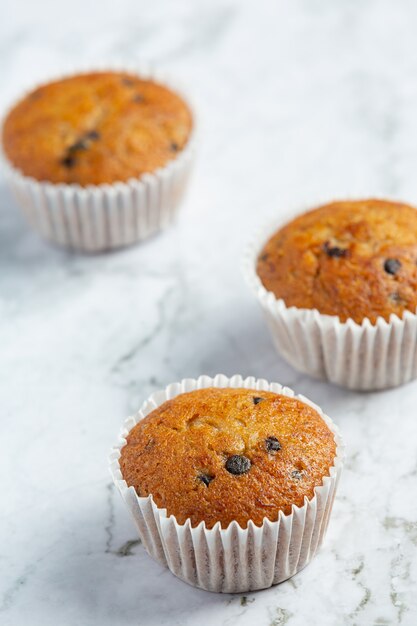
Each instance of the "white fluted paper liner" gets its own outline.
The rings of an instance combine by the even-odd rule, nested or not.
[[[181,152],[163,167],[137,178],[132,178],[127,181],[108,184],[81,186],[77,184],[53,183],[38,181],[31,177],[26,176],[9,161],[3,151],[2,158],[4,171],[14,196],[30,224],[46,239],[62,247],[85,252],[99,252],[128,246],[145,239],[162,230],[174,221],[186,190],[194,159],[196,138],[196,116],[189,97],[168,78],[146,65],[138,67],[117,67],[107,64],[99,68],[95,67],[67,73],[57,78],[95,71],[124,71],[152,80],[170,88],[184,98],[192,113],[193,125],[187,144]]]
[[[374,325],[366,318],[360,325],[351,319],[341,323],[338,316],[325,315],[314,309],[303,309],[295,307],[287,307],[284,301],[278,298],[264,287],[256,271],[257,258],[263,247],[272,234],[286,223],[280,219],[280,223],[268,227],[260,232],[246,250],[244,257],[243,270],[247,281],[261,305],[277,351],[296,369],[315,378],[323,379],[347,388],[361,390],[380,390],[404,384],[417,377],[417,315],[407,310],[401,318],[392,313],[388,322],[380,316]],[[301,212],[320,205],[316,204],[305,208]]]
[[[119,437],[119,442],[112,452],[110,458],[110,471],[114,481],[133,517],[143,544],[149,554],[183,580],[191,585],[215,592],[243,592],[270,587],[291,577],[307,565],[317,552],[325,534],[343,462],[343,447],[337,427],[317,406],[302,396],[296,396],[291,389],[253,377],[243,378],[238,375],[229,378],[223,375],[213,377],[201,376],[197,379],[185,379],[151,395],[137,414],[126,421]],[[278,521],[272,522],[265,518],[261,527],[250,521],[246,530],[233,521],[225,530],[218,523],[211,529],[207,529],[204,522],[193,528],[189,520],[180,525],[172,515],[168,517],[166,509],[159,509],[151,497],[139,497],[133,487],[128,487],[120,471],[119,459],[129,431],[140,420],[164,402],[181,393],[214,386],[265,390],[297,398],[317,410],[333,433],[337,447],[336,456],[328,476],[324,476],[322,485],[315,488],[315,494],[311,500],[305,499],[303,506],[293,506],[291,514],[285,515],[281,512]]]

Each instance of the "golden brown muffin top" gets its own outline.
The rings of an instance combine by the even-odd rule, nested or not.
[[[407,309],[415,314],[417,305],[417,210],[413,207],[395,202],[373,199],[353,201],[339,201],[317,208],[298,217],[276,232],[263,247],[257,262],[257,273],[265,288],[284,301],[287,306],[309,309],[317,309],[320,313],[338,316],[343,323],[349,318],[360,324],[367,317],[374,324],[379,315],[389,321],[390,314],[397,314],[400,318]]]
[[[208,388],[182,394],[164,403],[139,422],[129,433],[126,444],[121,451],[120,467],[124,479],[141,496],[152,495],[158,507],[163,508],[181,524],[190,518],[192,526],[197,526],[203,519],[209,529],[219,521],[224,529],[234,520],[244,528],[250,519],[257,525],[261,525],[265,517],[276,522],[280,511],[290,514],[292,505],[303,505],[305,496],[310,499],[314,496],[314,488],[322,483],[323,477],[328,475],[336,454],[336,446],[333,434],[316,410],[296,399],[270,392],[242,389]]]
[[[167,164],[183,149],[190,135],[192,124],[191,112],[185,102],[171,90],[150,80],[144,80],[132,74],[115,72],[95,72],[66,78],[42,86],[29,94],[13,108],[6,118],[3,129],[3,147],[6,155],[13,165],[26,175],[42,181],[57,183],[77,183],[81,185],[111,183],[139,177]]]

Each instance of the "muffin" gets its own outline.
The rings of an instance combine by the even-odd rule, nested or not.
[[[354,389],[381,389],[402,384],[417,376],[416,312],[417,306],[417,210],[408,204],[380,199],[368,199],[331,202],[302,214],[250,247],[246,260],[246,271],[248,279],[262,305],[279,352],[298,370]]]
[[[264,287],[287,305],[305,309],[317,309],[320,313],[338,316],[342,323],[351,318],[360,325],[367,318],[374,324],[379,317],[389,320],[391,313],[401,317],[406,310],[415,313],[417,308],[417,210],[409,205],[382,200],[366,200],[333,202],[303,214],[276,232],[263,247],[258,257],[257,272]]]
[[[121,473],[128,486],[133,486],[138,495],[146,497],[152,495],[158,507],[167,509],[168,515],[174,515],[179,524],[184,524],[189,518],[193,527],[204,521],[207,528],[212,528],[218,521],[224,529],[234,520],[245,529],[250,519],[260,527],[265,517],[276,522],[280,511],[289,515],[293,505],[302,506],[305,498],[312,499],[315,489],[329,473],[329,467],[333,465],[336,447],[333,434],[318,413],[311,407],[296,399],[265,391],[259,392],[253,389],[207,388],[186,393],[164,403],[142,420],[130,432],[120,458]]]
[[[35,225],[43,234],[57,243],[82,249],[100,250],[129,244],[152,234],[171,221],[182,194],[189,168],[194,121],[190,106],[176,91],[152,78],[125,71],[97,71],[63,78],[34,89],[13,107],[4,120],[2,134],[3,151],[16,192]],[[76,222],[75,227],[66,225],[71,219]]]
[[[341,465],[340,439],[330,420],[318,408],[279,385],[238,377],[217,376],[214,380],[204,376],[197,380],[188,379],[154,395],[137,416],[127,422],[120,445],[113,454],[111,470],[116,483],[135,519],[144,545],[150,554],[169,567],[178,576],[191,584],[215,591],[242,591],[267,587],[291,576],[304,567],[314,555],[323,538]]]
[[[82,186],[124,182],[132,178],[137,178],[163,167],[184,148],[190,136],[192,125],[191,111],[182,98],[170,89],[151,80],[123,72],[93,72],[64,78],[44,85],[31,92],[12,109],[5,119],[3,131],[4,152],[11,163],[25,175],[40,181],[71,184],[76,183]]]

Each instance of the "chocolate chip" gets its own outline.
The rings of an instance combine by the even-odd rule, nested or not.
[[[99,140],[101,137],[100,133],[96,130],[92,130],[88,132],[85,134],[86,139],[93,140],[91,141]]]
[[[208,487],[214,478],[214,476],[213,475],[205,474],[199,474],[197,478]]]
[[[82,150],[87,150],[91,141],[97,141],[100,137],[100,133],[95,130],[91,130],[86,133],[75,142],[67,148],[68,153],[76,152]]]
[[[280,450],[282,446],[276,437],[270,436],[265,441],[265,445],[268,452],[275,452]]]
[[[136,103],[141,103],[145,100],[144,99],[143,95],[139,94],[135,94],[137,95],[133,96],[133,101]]]
[[[61,164],[65,167],[69,169],[70,169],[75,166],[76,162],[76,160],[74,156],[70,154],[67,155],[61,160]]]
[[[265,398],[254,396],[252,399],[253,403],[256,405],[265,400]]]
[[[88,145],[88,143],[85,138],[81,138],[72,144],[67,149],[69,153],[87,149]]]
[[[225,466],[226,470],[230,473],[235,475],[239,475],[244,474],[248,472],[251,466],[251,461],[246,457],[242,455],[233,455],[227,459]]]
[[[61,164],[68,168],[72,168],[76,163],[76,159],[75,154],[78,152],[87,150],[91,142],[100,139],[100,134],[97,130],[92,130],[87,132],[81,137],[67,148],[67,152],[65,156],[61,159]]]
[[[269,255],[266,253],[262,255],[259,258],[260,261],[266,261],[268,259]]]
[[[395,275],[401,267],[401,263],[398,259],[389,259],[385,260],[384,265],[384,269],[388,274]]]
[[[347,256],[349,250],[341,248],[337,246],[331,246],[329,242],[325,242],[323,246],[323,249],[328,256],[330,257],[337,258],[341,258]]]
[[[299,470],[293,470],[291,474],[292,478],[296,479],[297,480],[301,480],[301,479],[303,476],[303,472]]]
[[[176,152],[179,150],[179,145],[175,142],[171,142],[170,147],[171,151]]]
[[[121,83],[126,86],[131,87],[134,85],[134,81],[131,79],[126,77],[122,77],[124,78],[121,78]]]

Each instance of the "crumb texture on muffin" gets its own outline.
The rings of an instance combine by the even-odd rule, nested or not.
[[[296,399],[270,392],[241,389],[209,388],[182,394],[158,407],[132,429],[121,452],[120,467],[124,479],[141,496],[152,495],[157,505],[163,508],[181,524],[189,518],[194,527],[204,520],[208,529],[219,521],[224,529],[234,520],[245,529],[249,520],[260,526],[265,518],[277,521],[280,511],[289,514],[293,505],[303,506],[305,497],[311,499],[314,495],[314,488],[322,483],[323,477],[328,475],[336,454],[336,446],[333,434],[316,410]]]
[[[350,318],[359,324],[367,317],[374,324],[379,316],[388,320],[393,313],[401,317],[405,310],[415,313],[417,306],[417,210],[409,205],[376,199],[354,201],[340,201],[319,207],[298,217],[276,232],[261,250],[257,262],[257,273],[265,288],[284,301],[287,306],[318,310],[321,314],[338,315],[342,323]]]
[[[143,80],[132,74],[113,72],[96,72],[70,77],[43,85],[28,95],[13,108],[6,118],[3,129],[3,149],[10,162],[24,174],[38,180],[56,183],[77,183],[81,185],[121,182],[153,171],[165,165],[177,155],[186,145],[192,128],[192,115],[186,103],[173,91],[150,80]]]

